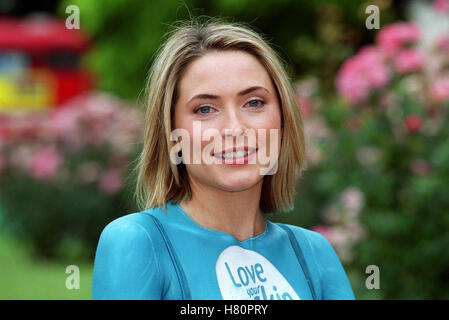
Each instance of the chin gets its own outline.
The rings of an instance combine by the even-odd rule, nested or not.
[[[226,176],[222,176],[216,179],[216,183],[217,187],[223,190],[228,191],[237,192],[246,190],[250,189],[259,183],[263,177],[257,174],[253,174],[233,173],[235,174],[230,174]]]

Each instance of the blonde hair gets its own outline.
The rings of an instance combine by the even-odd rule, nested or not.
[[[172,30],[168,32],[168,38],[156,53],[156,58],[150,70],[146,88],[147,105],[146,109],[143,148],[137,163],[137,180],[135,197],[140,210],[163,206],[165,210],[167,201],[177,203],[192,196],[184,163],[177,165],[170,161],[170,149],[173,143],[170,139],[172,129],[173,109],[178,97],[178,84],[187,66],[195,60],[212,51],[229,50],[239,50],[253,55],[266,69],[276,88],[282,115],[282,138],[279,152],[278,169],[274,175],[268,175],[264,177],[260,201],[260,208],[263,213],[286,211],[292,210],[297,177],[306,169],[305,147],[302,117],[293,87],[279,57],[264,39],[249,27],[241,23],[225,22],[217,18],[209,18],[204,23],[194,19],[187,21],[182,21]]]

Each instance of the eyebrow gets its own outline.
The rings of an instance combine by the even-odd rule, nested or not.
[[[268,93],[270,93],[266,88],[259,86],[252,86],[237,93],[238,96],[242,96],[252,92],[256,90],[262,89]],[[219,97],[220,96],[209,94],[198,94],[191,98],[188,102],[189,104],[192,100],[197,99],[218,99]]]

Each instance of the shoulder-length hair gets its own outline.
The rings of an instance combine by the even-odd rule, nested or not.
[[[189,64],[212,51],[237,50],[253,55],[265,68],[275,86],[281,110],[282,133],[277,172],[273,175],[264,176],[260,202],[260,208],[263,213],[287,211],[292,210],[297,178],[301,176],[306,167],[305,147],[302,116],[290,78],[285,70],[281,59],[262,36],[243,23],[225,22],[217,18],[210,18],[203,23],[198,20],[182,21],[167,33],[168,38],[158,50],[150,70],[146,86],[146,107],[143,149],[137,161],[137,180],[135,198],[141,210],[162,206],[166,209],[166,201],[177,203],[192,196],[185,165],[181,163],[177,165],[170,161],[170,150],[174,143],[170,138],[173,124],[173,110],[179,95],[178,86],[180,80]]]

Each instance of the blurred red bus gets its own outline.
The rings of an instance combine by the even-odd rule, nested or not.
[[[64,20],[49,18],[27,18],[23,19],[7,18],[0,18],[0,113],[8,113],[16,111],[25,111],[46,110],[60,105],[71,98],[81,93],[92,89],[93,81],[91,74],[80,67],[80,59],[82,55],[90,46],[90,42],[84,33],[80,30],[66,28]]]

